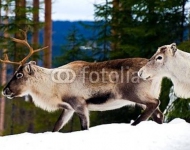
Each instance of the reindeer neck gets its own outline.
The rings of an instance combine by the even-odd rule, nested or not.
[[[47,74],[47,75],[51,74],[51,73],[53,69],[50,69],[38,66],[35,66],[36,71],[40,73]]]
[[[172,68],[173,71],[178,78],[178,80],[184,79],[181,77],[185,77],[185,79],[190,78],[190,54],[186,52],[180,50],[179,49],[176,53],[174,60],[174,68]],[[181,75],[183,76],[180,76]]]
[[[190,54],[179,50],[176,53],[175,58],[172,65],[172,62],[169,68],[171,72],[169,77],[172,81],[174,85],[174,90],[177,95],[177,96],[185,98],[190,97],[190,64]]]

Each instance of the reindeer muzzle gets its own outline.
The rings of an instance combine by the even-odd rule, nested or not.
[[[8,88],[4,88],[2,92],[2,94],[6,97],[10,99],[14,98],[14,93],[7,87]]]

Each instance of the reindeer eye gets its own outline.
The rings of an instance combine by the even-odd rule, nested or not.
[[[158,60],[162,60],[162,56],[159,56],[155,59]]]
[[[23,74],[21,73],[17,73],[16,76],[17,79],[19,79],[23,77]]]

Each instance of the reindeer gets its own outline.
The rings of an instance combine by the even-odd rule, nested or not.
[[[190,54],[186,52],[182,51],[178,49],[177,48],[175,43],[173,43],[169,45],[165,45],[159,48],[158,49],[157,51],[144,66],[140,69],[138,73],[139,77],[145,80],[152,80],[156,79],[160,80],[164,77],[170,78],[174,86],[174,91],[176,95],[177,96],[183,98],[189,98],[190,96],[190,82],[188,79],[190,76]]]
[[[115,109],[128,105],[132,105],[137,104],[142,106],[144,110],[142,114],[131,124],[136,125],[142,121],[146,120],[151,116],[158,123],[162,123],[163,119],[163,114],[158,108],[160,103],[159,99],[160,87],[161,81],[155,80],[144,81],[138,77],[137,73],[139,69],[147,63],[147,59],[141,58],[133,58],[113,60],[101,62],[96,62],[92,63],[83,61],[75,61],[57,68],[51,69],[44,68],[36,65],[35,61],[26,62],[29,57],[34,53],[46,48],[34,50],[29,44],[28,45],[26,32],[22,31],[24,34],[24,40],[12,38],[15,42],[23,44],[29,48],[30,52],[24,59],[19,62],[13,62],[8,59],[7,55],[4,60],[0,60],[3,63],[17,64],[19,67],[11,79],[2,91],[3,95],[10,99],[27,95],[31,96],[35,105],[50,112],[60,109],[63,111],[55,124],[53,131],[59,131],[70,119],[73,115],[74,112],[79,116],[81,124],[81,129],[85,130],[89,128],[89,111],[103,111]]]

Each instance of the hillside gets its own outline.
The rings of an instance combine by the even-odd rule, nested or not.
[[[67,37],[69,32],[75,27],[77,28],[78,32],[86,38],[90,38],[94,36],[94,31],[89,29],[85,28],[86,24],[87,26],[91,26],[95,23],[91,21],[72,21],[74,22],[66,21],[53,21],[52,24],[52,34],[53,32],[52,39],[52,43],[53,43],[52,47],[53,57],[59,56],[61,53],[61,45],[62,47],[65,43],[66,45],[66,37]],[[40,34],[40,43],[43,43],[43,31],[41,31]]]

